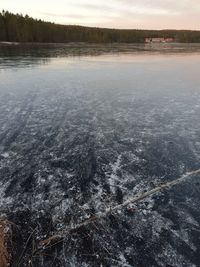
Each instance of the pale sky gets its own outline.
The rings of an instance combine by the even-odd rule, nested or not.
[[[117,28],[150,29],[189,29],[200,30],[200,0],[89,0],[11,0],[0,0],[0,10],[4,9],[16,13],[27,14],[35,18],[39,18],[45,20],[63,24],[71,24],[102,27]]]

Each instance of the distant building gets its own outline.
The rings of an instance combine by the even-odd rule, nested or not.
[[[145,43],[169,43],[174,42],[174,38],[145,38]]]
[[[165,38],[165,42],[172,43],[170,42],[175,42],[175,39],[173,38]]]

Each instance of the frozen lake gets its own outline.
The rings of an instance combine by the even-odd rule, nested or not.
[[[18,46],[0,46],[0,218],[6,218],[17,225],[21,234],[16,233],[15,240],[16,247],[13,252],[14,265],[18,261],[28,238],[35,228],[35,233],[30,237],[36,244],[52,235],[82,222],[99,212],[122,203],[140,192],[148,191],[162,183],[174,180],[186,173],[200,168],[200,46],[196,45],[152,46],[91,46],[85,47],[59,46],[24,47]],[[50,266],[54,261],[54,266],[116,266],[153,267],[200,267],[200,176],[196,176],[169,190],[162,191],[132,207],[128,207],[116,212],[96,223],[80,229],[65,237],[60,243],[33,255],[29,242],[21,260],[22,266],[27,266],[28,259],[36,266]]]

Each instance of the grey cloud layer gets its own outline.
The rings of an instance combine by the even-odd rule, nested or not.
[[[191,14],[200,14],[200,0],[183,0],[177,2],[173,0],[109,0],[107,1],[93,1],[93,3],[88,3],[88,1],[80,3],[75,3],[77,2],[71,3],[75,6],[88,11],[89,12],[102,12],[102,17],[106,14],[128,16],[140,14],[149,15],[158,15],[156,16],[163,15],[170,16],[178,15],[176,16]]]
[[[43,0],[0,0],[0,9],[6,9],[12,12],[17,13],[15,12],[32,15],[31,16],[53,21],[57,23],[68,24],[81,24],[91,26],[125,28],[153,28],[157,29],[164,28],[191,29],[200,29],[200,0],[59,0],[55,1]]]

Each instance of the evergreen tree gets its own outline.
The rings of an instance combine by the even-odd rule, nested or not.
[[[178,42],[183,42],[187,43],[192,42],[200,42],[200,31],[187,31],[165,30],[161,31],[143,30],[126,30],[108,29],[98,28],[84,27],[78,26],[60,25],[31,18],[27,15],[25,16],[18,14],[13,14],[7,11],[2,11],[0,14],[0,41],[21,42],[55,42],[59,43],[76,42],[111,43],[144,43],[146,37],[153,38],[159,37],[168,38],[174,38]]]

